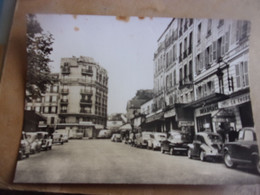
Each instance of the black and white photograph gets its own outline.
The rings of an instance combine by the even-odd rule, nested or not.
[[[260,184],[260,163],[258,147],[250,94],[249,60],[251,23],[245,20],[236,20],[217,18],[178,18],[156,17],[126,17],[91,15],[45,14],[27,14],[27,73],[25,90],[24,117],[19,150],[17,154],[17,163],[13,183],[62,184],[176,184],[209,185]]]

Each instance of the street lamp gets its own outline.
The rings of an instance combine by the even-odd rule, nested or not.
[[[233,76],[230,76],[229,73],[229,69],[230,65],[226,62],[224,61],[222,57],[219,57],[217,62],[219,63],[219,67],[216,74],[217,74],[217,75],[219,79],[219,83],[223,84],[221,85],[219,85],[223,87],[222,91],[224,94],[223,81],[223,74],[225,74],[221,71],[224,70],[226,68],[227,68],[227,75],[228,85],[229,91],[232,91],[233,93],[234,89],[234,85]],[[226,67],[220,68],[220,63],[223,62],[226,66]]]

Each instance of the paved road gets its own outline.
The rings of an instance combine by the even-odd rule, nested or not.
[[[252,170],[241,168],[239,170],[227,169],[224,164],[212,162],[202,162],[198,160],[191,160],[184,156],[173,156],[166,154],[162,154],[158,151],[135,148],[122,143],[114,143],[109,140],[72,140],[63,145],[55,145],[51,151],[43,152],[30,156],[30,158],[18,161],[15,178],[15,182],[20,183],[120,183],[173,184],[249,184],[260,183],[260,176],[254,174]]]

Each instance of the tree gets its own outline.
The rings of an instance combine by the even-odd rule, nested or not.
[[[52,79],[50,73],[49,61],[51,63],[50,55],[53,50],[52,46],[54,39],[51,33],[44,33],[39,23],[36,19],[35,15],[30,14],[27,18],[27,62],[28,60],[27,69],[26,92],[26,97],[28,100],[37,98],[41,96],[41,94],[46,92],[47,85],[52,83]]]

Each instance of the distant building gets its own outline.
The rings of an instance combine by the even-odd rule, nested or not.
[[[47,88],[45,93],[40,95],[42,96],[41,97],[35,98],[30,98],[30,100],[27,100],[25,106],[25,114],[27,110],[28,111],[34,111],[39,116],[43,116],[45,119],[43,123],[43,121],[39,124],[38,125],[39,129],[52,133],[56,127],[56,123],[57,124],[59,120],[58,115],[58,110],[59,104],[58,106],[59,98],[59,74],[57,73],[53,73],[52,75],[51,73],[52,80],[52,84],[47,85]],[[25,117],[29,116],[29,114],[28,113]]]
[[[129,123],[131,119],[134,118],[135,115],[140,113],[141,111],[141,105],[149,100],[153,98],[153,90],[147,89],[149,90],[138,90],[135,97],[134,97],[130,100],[127,103],[127,107],[126,109],[127,111],[126,116]]]
[[[84,137],[92,138],[97,136],[98,130],[102,129],[106,127],[107,113],[107,105],[108,83],[108,78],[107,71],[95,62],[93,58],[80,56],[79,58],[74,57],[70,58],[62,58],[61,61],[60,84],[60,94],[59,115],[60,121],[57,127],[67,129],[73,132],[82,132]]]
[[[107,128],[113,131],[118,131],[121,126],[127,123],[127,119],[125,115],[126,114],[120,113],[114,113],[116,114],[112,114],[108,116],[107,124]]]

